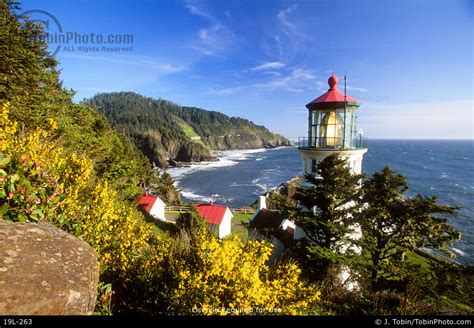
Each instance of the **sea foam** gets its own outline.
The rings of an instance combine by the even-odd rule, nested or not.
[[[175,179],[182,176],[199,171],[212,170],[218,168],[224,167],[233,166],[237,164],[241,161],[248,159],[252,154],[266,151],[269,149],[253,149],[249,150],[239,150],[219,151],[215,151],[214,154],[220,161],[200,162],[193,162],[188,166],[185,167],[171,168],[167,170],[170,175]]]

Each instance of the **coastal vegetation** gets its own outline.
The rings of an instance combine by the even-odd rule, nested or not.
[[[405,177],[387,167],[369,177],[350,173],[344,159],[332,154],[317,165],[317,174],[322,178],[317,178],[313,175],[307,175],[306,179],[311,183],[310,187],[297,188],[291,199],[285,201],[285,209],[295,223],[303,229],[308,238],[287,247],[291,250],[287,256],[298,260],[303,270],[303,276],[322,287],[323,312],[335,314],[396,314],[400,315],[429,314],[473,314],[473,296],[474,269],[449,260],[455,257],[448,246],[462,237],[448,222],[447,216],[455,211],[455,207],[439,204],[436,198],[419,195],[409,198],[406,194],[409,188]],[[342,279],[341,272],[351,273],[348,278]],[[291,204],[296,200],[300,203],[298,207]],[[278,199],[283,196],[279,195],[271,198]],[[437,251],[437,255],[427,252]]]
[[[264,127],[257,125],[246,119],[235,117],[230,117],[221,113],[192,107],[184,107],[162,99],[154,99],[131,92],[100,93],[90,100],[90,104],[102,113],[117,130],[128,136],[150,161],[161,167],[169,165],[176,165],[176,162],[191,162],[213,160],[212,150],[246,149],[259,148],[271,148],[291,145],[290,141],[282,136],[271,132]]]

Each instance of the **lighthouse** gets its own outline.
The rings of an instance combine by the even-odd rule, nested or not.
[[[339,78],[333,74],[328,80],[329,88],[327,92],[306,105],[308,112],[308,136],[298,139],[298,148],[301,154],[303,162],[303,172],[306,174],[315,174],[318,163],[328,156],[334,153],[339,154],[341,158],[345,158],[349,167],[354,174],[361,174],[363,155],[367,152],[366,143],[363,137],[362,130],[357,131],[357,111],[362,102],[347,95],[345,89],[343,94],[338,89]]]

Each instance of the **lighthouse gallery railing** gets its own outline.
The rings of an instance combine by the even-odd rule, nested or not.
[[[299,136],[297,144],[298,148],[311,148],[334,149],[360,149],[367,148],[367,139],[362,137],[355,138],[351,140],[348,144],[346,139],[346,148],[343,144],[344,141],[342,137],[322,137],[320,138],[316,137],[312,138],[300,137]]]

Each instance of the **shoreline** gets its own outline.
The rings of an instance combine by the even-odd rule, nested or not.
[[[229,166],[237,165],[239,160],[244,160],[249,157],[245,155],[263,152],[270,151],[274,149],[279,149],[284,147],[278,147],[270,149],[264,148],[248,149],[218,150],[214,151],[214,154],[217,160],[210,161],[188,162],[181,162],[186,164],[182,166],[168,167],[165,170],[174,178],[191,173],[191,171],[196,171]],[[177,174],[176,172],[180,173],[182,174]],[[160,170],[164,169],[158,168]]]
[[[178,164],[176,165],[168,165],[164,168],[156,167],[157,170],[165,170],[177,168],[184,168],[202,164],[205,165],[209,163],[219,162],[222,154],[233,152],[256,152],[269,151],[277,149],[286,148],[293,148],[296,146],[291,145],[287,146],[270,147],[254,148],[233,149],[221,150],[212,150],[212,157],[213,159],[205,161],[189,162],[180,161],[176,161],[171,159],[167,161]]]

